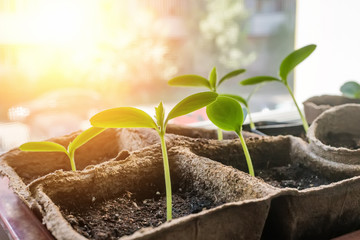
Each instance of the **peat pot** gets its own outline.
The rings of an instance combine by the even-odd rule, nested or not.
[[[71,171],[70,162],[67,156],[63,153],[55,152],[51,153],[39,152],[24,152],[16,148],[0,156],[0,173],[8,177],[10,186],[29,207],[32,199],[26,186],[35,179],[60,169]],[[75,153],[75,158],[77,170],[81,170],[90,165],[98,164],[109,160],[115,158],[119,159],[124,158],[129,154],[128,151],[132,151],[155,143],[160,140],[155,135],[148,131],[141,131],[141,135],[137,129],[108,129],[103,132],[92,139],[86,144],[77,149]],[[76,132],[62,137],[54,138],[47,140],[59,143],[65,147],[81,132]]]
[[[113,160],[76,172],[57,171],[33,181],[29,186],[30,191],[37,203],[32,206],[39,210],[47,227],[57,239],[70,239],[74,240],[89,239],[140,239],[260,239],[269,210],[271,198],[277,195],[280,191],[251,176],[235,169],[194,154],[188,148],[173,146],[168,149],[173,193],[173,220],[166,222],[165,196],[163,166],[160,145],[158,144],[130,153],[124,160]],[[114,202],[118,202],[121,206],[117,206]]]
[[[323,112],[335,106],[343,105],[344,104],[353,103],[360,104],[360,99],[356,99],[348,98],[343,96],[331,95],[323,95],[319,96],[315,96],[308,99],[304,102],[303,103],[304,107],[304,111],[307,122],[310,124]]]
[[[320,115],[313,123],[309,129],[308,133],[308,137],[310,141],[310,150],[322,160],[323,165],[330,166],[336,166],[349,176],[360,175],[360,123],[359,125],[360,117],[360,104],[346,104],[329,109]]]
[[[325,166],[318,163],[319,157],[310,151],[308,143],[299,138],[291,136],[279,136],[275,137],[246,138],[247,145],[252,158],[256,176],[279,190],[280,194],[272,198],[270,210],[264,229],[262,239],[328,239],[358,229],[360,225],[360,194],[355,190],[360,188],[360,178],[349,176],[336,166]],[[201,139],[182,139],[176,141],[178,146],[185,146],[198,156],[202,156],[217,161],[245,172],[248,171],[240,140],[229,140],[221,141]]]

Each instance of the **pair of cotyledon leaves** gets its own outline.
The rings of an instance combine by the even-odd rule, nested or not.
[[[186,75],[178,76],[168,81],[168,84],[172,86],[198,87],[205,87],[214,92],[216,92],[217,88],[218,87],[225,81],[236,76],[245,72],[247,70],[243,69],[238,69],[231,72],[225,75],[218,81],[217,80],[217,72],[215,66],[211,71],[209,75],[209,79],[207,79],[201,76],[197,75]],[[226,96],[234,99],[244,104],[244,106],[247,106],[248,104],[246,100],[240,96],[231,94],[221,94],[221,96]]]
[[[20,146],[21,151],[43,152],[63,152],[67,154],[70,158],[71,153],[73,153],[76,149],[80,147],[86,143],[91,139],[105,130],[104,128],[91,127],[80,134],[69,144],[67,149],[63,146],[57,143],[45,141],[43,142],[29,142],[24,144]]]
[[[123,107],[106,110],[97,114],[90,119],[91,124],[98,127],[109,128],[140,127],[151,128],[164,131],[169,120],[192,112],[203,107],[207,106],[206,110],[209,117],[212,122],[219,127],[225,130],[239,132],[244,119],[244,115],[241,106],[237,101],[225,96],[220,96],[216,93],[212,92],[203,92],[194,94],[184,99],[175,106],[169,113],[165,120],[162,102],[156,109],[156,122],[146,113],[138,109],[130,107]]]
[[[348,81],[350,82],[347,82],[341,86],[340,90],[343,94],[345,96],[351,98],[360,98],[360,85],[356,82],[352,81]]]
[[[225,81],[240,74],[245,72],[245,69],[238,69],[229,73],[224,76],[217,83],[217,74],[215,66],[211,71],[209,75],[209,79],[204,78],[204,77],[197,75],[184,75],[176,77],[168,81],[169,86],[170,85],[177,86],[186,86],[201,87],[205,87],[215,92],[217,87],[219,86]]]
[[[273,81],[277,81],[282,83],[286,85],[288,85],[287,80],[287,78],[290,72],[299,64],[303,61],[316,49],[316,45],[312,44],[311,44],[294,51],[287,56],[282,62],[279,69],[279,78],[270,76],[260,76],[249,78],[240,82],[240,84],[245,85],[253,85],[258,84],[264,82]]]

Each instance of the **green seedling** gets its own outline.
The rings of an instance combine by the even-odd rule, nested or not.
[[[235,100],[231,97],[223,96],[219,96],[214,102],[210,104],[206,107],[206,111],[207,115],[212,123],[218,127],[224,130],[229,131],[234,131],[239,137],[242,145],[246,160],[250,176],[254,176],[255,175],[250,155],[244,139],[242,135],[242,125],[246,116],[246,111],[244,111],[238,101]]]
[[[122,107],[105,110],[97,114],[90,119],[91,124],[96,127],[109,128],[154,128],[160,137],[163,160],[166,192],[167,216],[167,220],[172,220],[172,197],[170,173],[165,137],[166,127],[169,120],[192,112],[206,106],[217,99],[218,94],[211,92],[202,92],[189,96],[178,103],[169,113],[165,120],[165,114],[162,102],[155,109],[155,122],[153,118],[143,111],[132,107]]]
[[[289,74],[296,66],[302,62],[315,50],[316,46],[312,44],[299,49],[294,51],[287,56],[282,62],[279,69],[279,77],[265,76],[259,76],[246,79],[240,82],[240,84],[245,85],[252,85],[272,81],[279,82],[285,85],[291,96],[298,111],[302,121],[305,132],[307,132],[309,126],[298,105],[295,98],[293,93],[288,83],[287,78]]]
[[[69,144],[67,149],[63,146],[57,143],[47,141],[39,142],[30,142],[23,144],[19,147],[21,151],[36,152],[63,152],[69,157],[72,171],[76,171],[76,167],[75,160],[74,158],[76,149],[77,149],[86,143],[94,137],[104,131],[106,129],[94,127],[91,127],[80,134]]]
[[[238,69],[231,72],[225,75],[218,81],[217,76],[217,72],[215,67],[214,66],[209,75],[209,78],[207,79],[201,76],[197,75],[186,75],[178,76],[168,81],[168,84],[172,86],[195,87],[205,87],[209,89],[211,91],[217,93],[217,89],[223,82],[239,75],[243,73],[247,70],[243,69]],[[242,97],[235,95],[230,95],[233,96],[237,96],[235,100],[241,99],[241,103],[246,103],[246,107],[247,106],[247,102]],[[218,139],[221,140],[223,139],[223,135],[221,130],[219,127],[218,132]]]
[[[345,97],[360,99],[360,86],[357,82],[351,81],[345,83],[341,86],[340,90]]]

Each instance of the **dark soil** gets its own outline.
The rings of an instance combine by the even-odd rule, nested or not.
[[[300,190],[312,187],[316,187],[322,185],[326,185],[332,182],[321,176],[302,165],[298,163],[293,163],[288,165],[279,167],[275,167],[257,172],[257,177],[262,179],[269,184],[275,187],[284,188],[286,187],[293,188]]]
[[[166,198],[163,193],[156,192],[154,198],[138,200],[135,194],[128,192],[119,198],[108,200],[104,202],[96,203],[85,209],[70,210],[68,209],[61,209],[64,216],[74,229],[82,235],[90,239],[117,239],[122,236],[129,235],[142,228],[151,226],[154,227],[158,226],[166,221]],[[192,192],[188,192],[178,189],[177,193],[173,193],[172,199],[173,203],[173,218],[176,218],[194,213],[220,205],[221,203],[216,203],[211,199],[202,196],[198,196]]]
[[[335,133],[329,132],[327,135],[327,136],[323,141],[325,144],[336,147],[342,147],[355,150],[360,148],[360,138],[351,134],[347,133]]]

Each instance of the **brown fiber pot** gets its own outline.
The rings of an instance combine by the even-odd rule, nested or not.
[[[227,202],[210,210],[204,210],[199,213],[179,218],[163,224],[158,227],[142,229],[129,236],[125,236],[120,239],[240,239],[260,239],[270,205],[270,199],[279,193],[278,190],[242,172],[196,155],[186,148],[173,146],[168,149],[173,190],[179,187],[211,197],[215,201]],[[80,172],[68,172],[58,171],[36,180],[30,184],[30,190],[37,203],[36,207],[43,213],[43,221],[47,227],[57,239],[86,239],[73,230],[69,223],[61,215],[59,208],[71,208],[75,206],[83,206],[85,210],[91,206],[93,200],[100,201],[120,196],[127,191],[138,193],[153,191],[154,186],[164,189],[164,178],[160,145],[154,145],[132,153],[124,160],[118,161],[114,160],[92,167]]]
[[[351,174],[356,175],[360,174],[360,148],[358,148],[360,137],[360,104],[347,104],[345,105],[338,106],[328,110],[319,116],[313,123],[309,129],[308,136],[310,143],[310,148],[313,153],[320,157],[329,161],[333,164],[343,168]]]
[[[306,119],[309,124],[313,122],[321,113],[335,106],[337,106],[350,103],[355,103],[360,104],[360,99],[356,99],[348,98],[343,96],[331,95],[322,95],[320,96],[315,96],[308,99],[304,102],[303,103],[304,107],[304,111]]]
[[[360,194],[355,190],[360,188],[360,178],[351,176],[336,166],[325,166],[321,163],[321,159],[309,150],[309,144],[299,138],[290,136],[280,136],[276,137],[271,137],[251,138],[247,139],[247,145],[252,158],[256,174],[263,169],[277,167],[285,166],[293,162],[298,162],[310,169],[314,171],[320,176],[327,178],[332,183],[327,185],[323,185],[302,190],[292,189],[279,189],[282,193],[271,200],[271,206],[268,218],[266,222],[263,234],[261,239],[328,239],[354,230],[360,228]],[[215,140],[195,139],[185,139],[182,143],[179,139],[176,144],[186,146],[195,154],[200,155],[247,172],[247,168],[245,158],[239,140],[227,140],[217,144]]]

